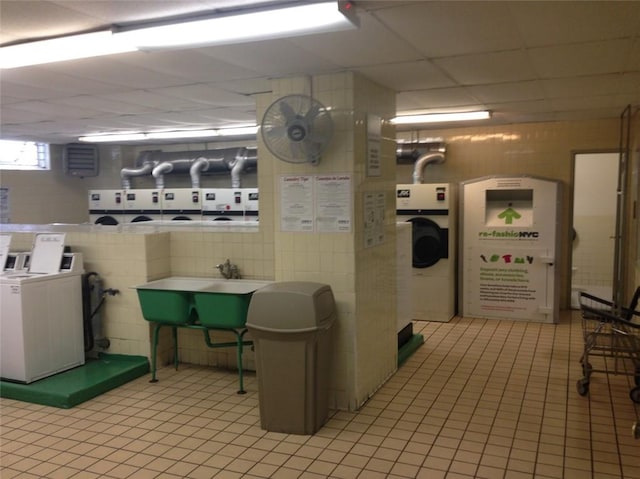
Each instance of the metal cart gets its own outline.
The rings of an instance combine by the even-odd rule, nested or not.
[[[583,373],[583,377],[577,381],[577,391],[583,397],[588,394],[591,374],[598,373],[633,376],[635,386],[630,389],[629,396],[634,403],[640,404],[640,312],[636,311],[640,289],[638,287],[629,308],[617,306],[611,302],[583,292],[580,295],[580,302],[584,343],[584,350],[580,361]],[[640,426],[637,419],[632,428],[634,438],[640,438]],[[589,360],[594,357],[599,358],[596,368]]]

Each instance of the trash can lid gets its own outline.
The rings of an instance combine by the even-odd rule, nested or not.
[[[256,291],[253,295],[249,305],[246,324],[248,328],[254,328],[272,331],[293,332],[310,331],[329,327],[335,319],[335,300],[330,286],[322,283],[293,281],[291,282],[278,282],[270,284]]]

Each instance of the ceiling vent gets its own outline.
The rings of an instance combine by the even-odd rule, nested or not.
[[[94,145],[76,144],[66,144],[63,150],[63,160],[64,170],[67,175],[81,178],[97,176],[99,169],[98,147]]]

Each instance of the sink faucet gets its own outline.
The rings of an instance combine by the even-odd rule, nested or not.
[[[231,263],[228,258],[224,263],[218,264],[216,266],[222,276],[226,279],[239,279],[240,277],[237,265]]]

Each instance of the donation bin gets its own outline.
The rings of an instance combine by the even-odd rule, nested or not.
[[[268,431],[295,434],[313,434],[323,426],[328,416],[328,391],[331,356],[331,327],[335,319],[335,302],[330,286],[311,282],[280,282],[265,286],[254,293],[248,309],[246,326],[252,337],[255,349],[261,427]]]

